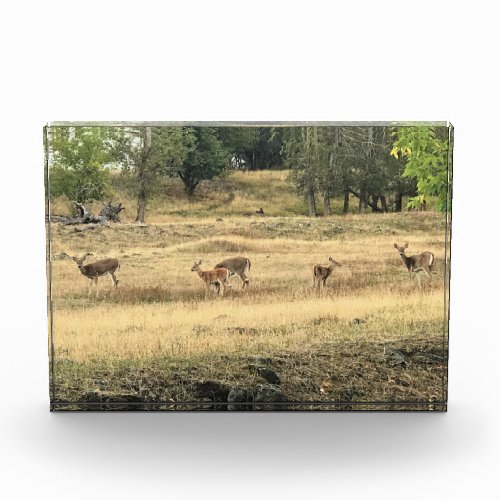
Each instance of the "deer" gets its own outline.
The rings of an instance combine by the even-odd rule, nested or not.
[[[111,277],[116,290],[119,281],[115,275],[116,270],[120,268],[120,265],[117,259],[111,258],[101,260],[85,265],[83,264],[86,258],[94,254],[87,253],[80,258],[74,256],[72,258],[76,263],[81,273],[90,280],[88,296],[90,296],[93,282],[95,282],[96,292],[96,299],[99,295],[98,288],[98,278],[108,273]]]
[[[243,283],[243,290],[247,285],[248,287],[250,282],[248,274],[247,274],[251,267],[251,262],[249,258],[243,257],[233,257],[224,260],[216,265],[215,269],[225,268],[229,270],[230,274],[230,277],[237,275]]]
[[[191,271],[197,273],[207,286],[209,291],[214,284],[217,288],[217,294],[223,296],[225,289],[232,286],[229,282],[230,273],[229,269],[224,268],[220,268],[206,271],[202,271],[200,267],[202,261],[200,260],[197,262],[195,261]]]
[[[313,288],[321,289],[325,287],[326,281],[332,273],[336,267],[341,267],[341,264],[333,259],[334,258],[330,257],[329,258],[330,265],[322,265],[318,264],[313,267]]]
[[[431,281],[432,275],[436,273],[433,270],[433,265],[435,261],[435,258],[433,253],[426,251],[420,254],[409,256],[405,255],[405,251],[408,247],[410,243],[406,242],[405,246],[400,246],[394,242],[394,246],[398,251],[402,261],[408,271],[410,280],[411,283],[412,272],[417,274],[421,271],[423,271]],[[421,287],[420,279],[419,282],[419,287]]]

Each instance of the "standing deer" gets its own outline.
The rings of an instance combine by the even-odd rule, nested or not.
[[[195,262],[191,270],[191,271],[196,272],[203,281],[204,281],[210,291],[212,285],[216,285],[218,289],[217,293],[223,296],[226,289],[231,286],[229,282],[230,273],[229,269],[224,268],[220,268],[206,271],[202,271],[200,267],[202,261],[200,260],[199,262]]]
[[[111,277],[116,290],[119,281],[114,273],[121,267],[117,259],[113,258],[104,259],[90,264],[83,265],[83,263],[87,257],[93,255],[90,253],[86,253],[82,258],[74,257],[71,258],[76,262],[81,273],[90,280],[88,296],[90,296],[93,282],[95,282],[96,290],[96,297],[98,297],[98,278],[108,273]]]
[[[402,261],[409,273],[410,282],[411,280],[412,273],[417,273],[423,270],[431,281],[431,274],[436,272],[432,270],[435,258],[433,253],[426,251],[420,254],[409,256],[405,256],[405,251],[409,245],[408,241],[404,246],[399,246],[394,242],[394,246],[398,251]],[[419,287],[421,287],[420,279],[419,282]]]
[[[331,257],[329,257],[330,264],[326,266],[318,264],[313,267],[313,288],[324,288],[326,281],[336,267],[341,267],[341,264],[337,262]]]
[[[248,274],[247,274],[251,267],[251,263],[249,259],[245,257],[232,257],[234,258],[229,258],[219,263],[215,267],[215,269],[225,268],[230,271],[230,277],[237,275],[243,283],[243,289],[249,285],[249,278]]]

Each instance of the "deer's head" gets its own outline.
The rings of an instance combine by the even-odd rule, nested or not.
[[[333,259],[332,257],[329,257],[329,260],[331,264],[333,264],[334,267],[341,267],[341,264]]]
[[[201,271],[200,266],[202,262],[202,260],[200,260],[197,262],[195,261],[193,266],[191,270],[191,271],[196,272]]]
[[[404,256],[405,249],[408,248],[409,244],[407,241],[406,244],[403,246],[399,246],[395,243],[394,242],[394,246],[397,250],[400,255],[400,256]]]
[[[79,258],[75,256],[71,258],[77,263],[78,268],[81,268],[83,264],[83,263],[87,257],[93,255],[92,253],[87,253],[80,258]]]

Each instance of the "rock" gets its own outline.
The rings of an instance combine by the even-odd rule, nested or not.
[[[283,392],[279,386],[268,384],[259,384],[256,388],[255,396],[254,400],[255,404],[255,410],[264,410],[273,411],[285,409],[285,405],[278,403],[285,403],[287,400]]]
[[[280,383],[280,379],[276,372],[269,368],[260,366],[256,368],[256,370],[257,374],[272,384],[279,385]]]
[[[146,409],[145,406],[139,403],[144,402],[143,398],[133,393],[124,393],[122,394],[97,390],[84,392],[78,402],[83,404],[80,405],[82,409],[91,411],[100,410],[114,410],[129,411],[142,410]],[[87,404],[84,403],[95,403],[93,404]]]
[[[229,386],[218,382],[212,381],[203,381],[195,383],[193,388],[195,392],[197,400],[203,400],[207,398],[212,401],[219,402],[226,402],[229,394],[230,390]]]
[[[387,362],[392,366],[402,365],[406,363],[406,358],[404,354],[399,351],[395,349],[384,346],[384,354]]]
[[[362,324],[367,322],[367,320],[363,318],[353,318],[351,322],[353,324]]]
[[[253,402],[253,394],[250,390],[237,386],[231,388],[227,398],[228,403],[227,408],[228,411],[234,411],[253,410],[253,405],[237,404],[232,403],[249,403]]]

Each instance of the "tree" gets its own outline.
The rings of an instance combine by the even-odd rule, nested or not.
[[[343,154],[342,139],[343,132],[342,127],[318,127],[318,136],[319,140],[322,144],[322,152],[323,160],[316,166],[318,190],[323,195],[323,203],[324,215],[330,215],[331,211],[330,202],[331,198],[344,194],[346,188],[348,173],[346,169],[346,162]]]
[[[222,127],[218,129],[218,135],[224,145],[230,152],[235,168],[240,168],[248,170],[265,169],[277,169],[282,167],[282,151],[284,127]]]
[[[284,152],[287,164],[290,169],[290,179],[298,191],[304,195],[308,205],[308,211],[310,216],[316,216],[317,214],[315,194],[318,188],[318,179],[322,170],[328,161],[328,152],[317,127],[311,126],[304,127],[295,127],[287,129],[286,138],[284,144]]]
[[[216,177],[223,175],[228,171],[231,165],[231,155],[228,149],[224,147],[223,143],[218,136],[218,129],[210,127],[186,127],[189,134],[190,141],[186,142],[186,153],[178,162],[167,161],[166,164],[169,175],[179,177],[183,182],[187,196],[192,198],[197,187],[202,180],[211,180]]]
[[[448,207],[450,174],[448,167],[449,145],[447,134],[448,129],[442,126],[442,130],[437,130],[432,127],[400,127],[394,133],[395,139],[391,153],[395,158],[403,157],[406,161],[405,169],[403,173],[403,177],[414,177],[417,181],[418,195],[411,198],[408,203],[408,207],[419,208],[425,205],[430,196],[438,196],[438,210],[444,210]]]
[[[81,204],[92,200],[101,200],[107,196],[109,187],[109,166],[114,160],[112,151],[116,131],[109,127],[50,127],[49,132],[49,144],[52,152],[50,170],[50,196],[58,196],[65,195],[72,200]]]
[[[116,150],[115,157],[120,158],[123,168],[123,173],[133,179],[137,198],[137,207],[136,222],[144,224],[147,202],[157,184],[159,177],[167,174],[171,171],[181,167],[194,145],[195,139],[192,130],[187,127],[141,127],[133,129],[122,129],[120,138],[116,143]]]

